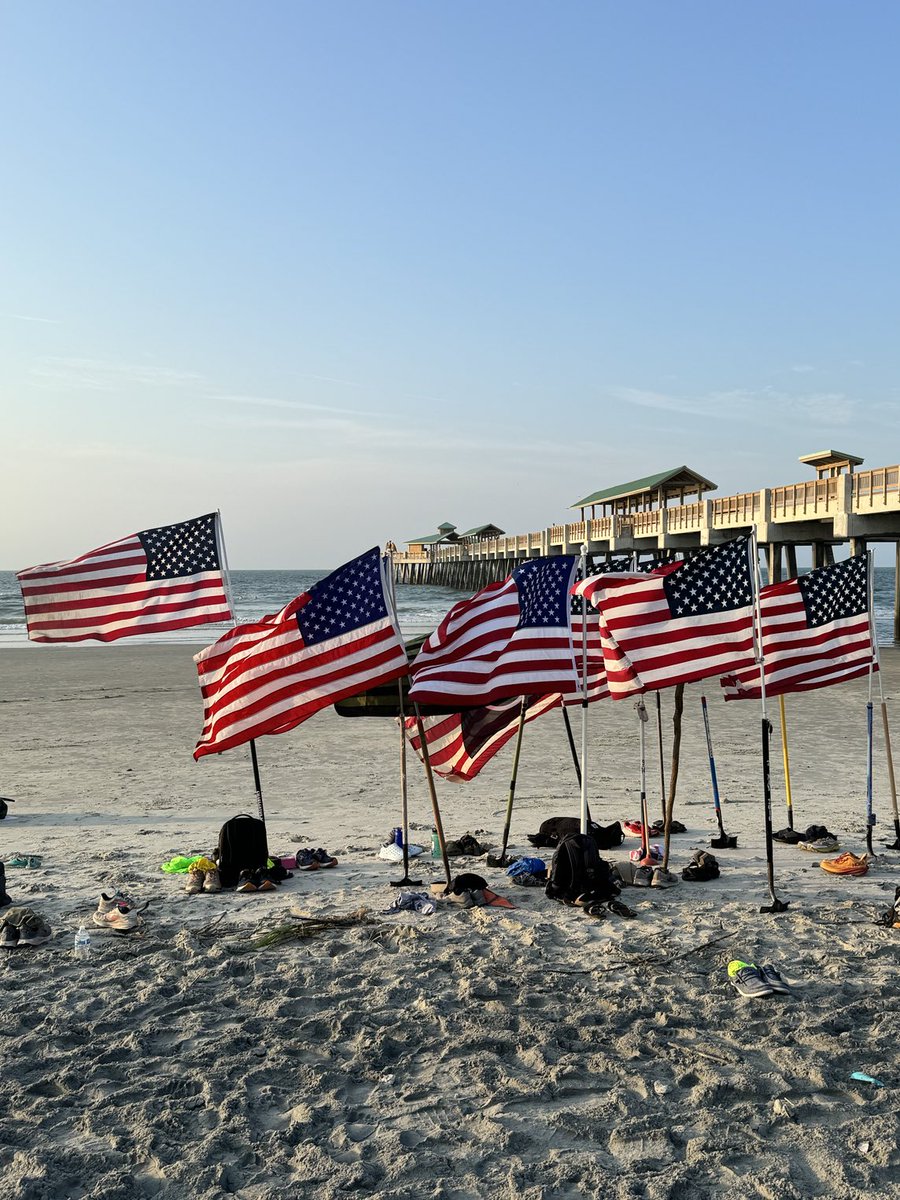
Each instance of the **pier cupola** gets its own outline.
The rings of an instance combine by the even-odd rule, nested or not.
[[[815,468],[818,479],[824,479],[833,478],[845,473],[853,474],[855,466],[859,466],[864,462],[863,458],[840,451],[830,449],[799,457],[799,461]]]

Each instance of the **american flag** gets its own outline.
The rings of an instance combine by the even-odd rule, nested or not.
[[[567,707],[582,703],[583,641],[585,622],[587,629],[587,702],[610,697],[605,665],[601,618],[599,613],[579,595],[572,593],[570,600],[571,621],[576,665],[579,676],[579,689],[577,695],[568,695],[560,698]],[[576,574],[577,581],[581,579],[580,565]]]
[[[576,593],[585,595],[600,610],[609,684],[612,697],[619,700],[640,691],[658,689],[739,670],[755,663],[753,628],[754,610],[754,581],[749,538],[740,538],[702,553],[671,568],[643,578],[602,575],[577,584]]]
[[[577,562],[574,555],[528,560],[517,567],[505,581],[490,585],[471,598],[454,606],[423,646],[411,668],[412,682],[409,694],[411,701],[465,707],[490,704],[505,697],[535,694],[573,693],[579,690],[579,676],[574,653],[568,597]]]
[[[800,578],[766,586],[760,590],[760,610],[765,684],[767,695],[812,690],[866,675],[875,658],[869,613],[868,555],[858,555],[846,561],[813,570]],[[759,698],[761,693],[759,666],[728,674],[721,682],[726,700]]]
[[[218,513],[213,513],[177,524],[145,530],[93,550],[75,559],[36,566],[16,573],[22,591],[29,639],[38,643],[71,642],[92,639],[107,642],[134,635],[170,631],[232,618],[225,590],[220,562]]]
[[[461,782],[473,779],[485,765],[517,733],[522,699],[517,697],[443,716],[422,717],[430,763],[435,774],[452,781]],[[558,693],[545,696],[528,696],[526,700],[525,723],[530,722],[544,713],[559,706],[561,697]],[[423,759],[416,718],[407,716],[405,723],[407,737],[413,749]]]
[[[327,705],[408,673],[408,659],[388,598],[386,568],[376,547],[334,571],[273,615],[235,628],[195,656],[204,704],[204,727],[193,758],[226,750],[263,735],[287,732]]]

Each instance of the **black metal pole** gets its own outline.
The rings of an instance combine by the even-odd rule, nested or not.
[[[258,761],[255,743],[255,739],[251,739],[249,744],[250,748],[252,766],[256,793],[258,805],[259,817],[264,826],[264,832],[266,837],[267,857],[268,859],[268,852],[267,831]]]
[[[579,787],[581,783],[581,772],[575,743],[567,708],[563,704],[562,712],[567,736]]]
[[[779,913],[787,910],[788,904],[777,897],[774,880],[774,861],[771,810],[770,757],[769,741],[772,727],[765,714],[761,722],[762,744],[765,837],[768,882],[771,904],[760,908],[761,912]]]

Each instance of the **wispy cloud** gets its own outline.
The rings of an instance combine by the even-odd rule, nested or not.
[[[6,315],[11,319],[29,322],[52,324],[60,324],[60,320],[27,315],[16,313],[11,313]]]
[[[817,422],[825,426],[845,426],[856,418],[859,406],[855,400],[841,392],[811,392],[795,393],[766,386],[758,389],[740,388],[711,392],[692,398],[632,388],[612,388],[607,394],[618,401],[669,412],[721,419],[757,421],[761,415],[776,412],[784,420],[794,415],[803,419],[804,423]]]
[[[295,400],[287,400],[278,398],[226,393],[207,394],[204,398],[208,400],[262,407],[304,411],[314,411],[359,416],[371,416],[366,411],[338,408],[331,405]]]
[[[817,369],[815,366],[808,364],[796,364],[791,366],[790,370],[794,373],[801,374],[805,374],[813,372]]]
[[[124,386],[177,389],[196,389],[201,386],[208,388],[209,384],[201,374],[146,364],[118,363],[88,358],[48,357],[31,368],[29,375],[37,387],[63,383],[71,387],[102,392],[121,390]]]

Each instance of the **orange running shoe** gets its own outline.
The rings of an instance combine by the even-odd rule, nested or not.
[[[868,860],[865,855],[859,856],[847,852],[833,859],[825,859],[820,862],[821,868],[831,874],[861,876],[868,872]]]

